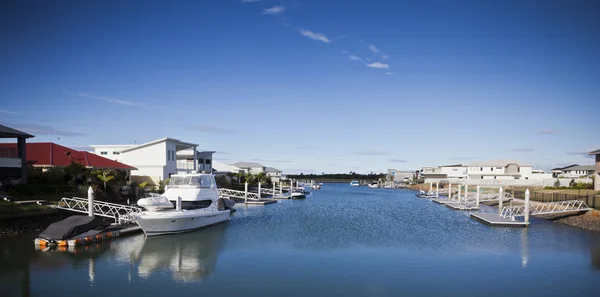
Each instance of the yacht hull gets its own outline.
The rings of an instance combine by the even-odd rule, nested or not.
[[[230,211],[201,212],[203,210],[189,210],[187,211],[170,211],[142,214],[136,216],[136,221],[147,236],[153,236],[180,233],[192,231],[213,225],[229,221],[230,217]]]

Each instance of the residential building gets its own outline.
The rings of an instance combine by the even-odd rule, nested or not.
[[[588,153],[590,154],[588,155],[594,155],[595,157],[595,164],[594,183],[594,190],[599,191],[600,191],[600,149]]]
[[[11,179],[18,179],[20,183],[27,184],[27,160],[26,139],[34,137],[34,136],[24,132],[2,125],[0,125],[0,138],[9,138],[16,139],[17,142],[14,148],[6,149],[0,149],[0,180]]]
[[[493,160],[468,164],[447,165],[436,167],[423,167],[420,174],[427,180],[431,181],[448,179],[452,180],[473,179],[513,180],[518,179],[536,179],[540,180],[552,178],[552,173],[546,173],[542,170],[534,170],[531,165],[522,164],[517,161],[500,159],[498,160]]]
[[[151,184],[155,184],[170,177],[170,175],[182,172],[194,170],[188,164],[187,159],[192,158],[192,164],[198,165],[197,159],[199,154],[187,154],[183,152],[178,156],[178,152],[186,150],[195,151],[198,145],[171,138],[164,138],[137,145],[92,145],[95,154],[112,158],[116,161],[131,165],[138,169],[131,172],[132,180],[139,182],[148,182]],[[210,154],[212,160],[212,151]]]
[[[177,161],[177,168],[178,172],[188,172],[194,170],[201,172],[212,173],[212,169],[213,155],[216,151],[196,151],[196,157],[194,160],[193,149],[184,149],[186,150],[177,151],[176,155]],[[194,162],[196,162],[195,166],[194,168]]]
[[[85,151],[79,151],[51,142],[41,142],[37,143],[26,143],[27,152],[26,154],[27,164],[37,168],[43,169],[55,167],[67,167],[73,162],[78,163],[89,169],[103,169],[120,170],[129,172],[137,168]],[[0,143],[0,151],[7,152],[11,150],[17,151],[17,144],[11,143]]]
[[[416,173],[414,172],[416,171],[405,171],[393,169],[388,169],[388,172],[386,176],[386,181],[392,182],[393,180],[394,184],[408,183],[412,182],[415,178]]]
[[[246,171],[236,166],[235,166],[223,163],[219,161],[213,160],[212,163],[213,174],[216,176],[226,175],[229,173],[243,173]]]
[[[573,178],[577,178],[586,177],[594,174],[595,170],[595,165],[583,165],[574,164],[565,167],[557,168],[552,169],[552,173],[553,177]]]
[[[467,170],[467,166],[462,164],[454,164],[452,165],[446,165],[435,167],[423,167],[420,173],[423,178],[427,180],[455,179],[467,179],[468,177]]]
[[[269,176],[271,177],[271,181],[277,183],[281,182],[281,180],[283,177],[282,171],[273,167],[266,167],[265,169],[265,173]]]
[[[253,162],[237,162],[237,163],[230,164],[234,166],[243,169],[245,172],[255,174],[262,173],[260,172],[265,173],[267,167],[259,163]]]

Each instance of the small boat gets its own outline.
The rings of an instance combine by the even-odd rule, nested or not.
[[[436,196],[434,192],[432,191],[424,192],[426,191],[420,190],[419,194],[416,195],[417,197],[422,198],[436,198]]]
[[[367,187],[374,188],[379,188],[379,186],[378,182],[374,181],[373,181],[367,185],[369,186]]]
[[[147,236],[170,234],[190,231],[228,221],[234,204],[231,200],[219,197],[214,176],[210,174],[186,173],[172,175],[164,193],[157,197],[141,198],[136,204],[145,210],[135,215],[136,222]]]
[[[294,199],[304,199],[306,198],[306,194],[301,192],[295,192],[291,193],[291,198]]]
[[[360,186],[359,182],[355,180],[354,180],[352,181],[351,181],[350,185],[353,186]]]

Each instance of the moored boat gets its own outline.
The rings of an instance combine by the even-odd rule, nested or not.
[[[172,175],[166,190],[161,196],[140,199],[137,204],[146,209],[135,216],[136,222],[142,229],[147,236],[170,234],[190,231],[228,221],[233,203],[227,199],[219,197],[214,176],[209,174],[189,173]]]

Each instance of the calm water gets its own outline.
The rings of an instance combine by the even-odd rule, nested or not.
[[[240,205],[229,223],[192,233],[145,239],[143,235],[120,238],[71,252],[43,252],[34,250],[31,236],[14,237],[0,241],[0,296],[38,296],[60,293],[73,294],[85,292],[86,296],[130,295],[144,296],[265,296],[512,296],[524,293],[530,296],[596,296],[600,275],[600,235],[559,224],[535,220],[529,229],[491,228],[469,218],[468,213],[458,212],[414,196],[414,192],[350,186],[346,184],[328,184],[304,201],[285,200],[274,205],[245,207]]]

